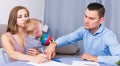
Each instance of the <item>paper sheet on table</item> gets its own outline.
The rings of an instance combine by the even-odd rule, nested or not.
[[[73,61],[73,62],[72,66],[79,66],[77,65],[82,66],[100,66],[98,63],[94,62],[80,61],[82,62],[78,61]]]
[[[63,63],[52,61],[49,62],[47,62],[39,64],[30,62],[27,62],[27,64],[30,64],[36,66],[53,66],[51,65],[56,66],[54,65],[59,66],[71,66]]]
[[[96,62],[93,62],[82,60],[78,57],[79,58],[75,57],[68,57],[66,58],[60,58],[58,59],[62,62],[60,63],[64,63],[72,66],[100,66],[100,64]]]
[[[53,65],[60,66],[100,66],[99,63],[87,61],[84,61],[79,58],[74,58],[68,57],[66,58],[55,58],[54,61],[47,62],[45,63],[39,64],[28,62],[26,63],[36,66],[44,66],[42,65],[46,66],[50,66],[52,65],[55,66]],[[56,61],[57,61],[57,62],[56,63]],[[59,63],[59,61],[60,61],[60,62]]]

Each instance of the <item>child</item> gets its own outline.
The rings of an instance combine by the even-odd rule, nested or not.
[[[25,43],[26,47],[25,45],[27,55],[29,53],[28,50],[29,48],[33,48],[38,49],[40,53],[44,53],[43,49],[44,51],[44,49],[41,43],[38,39],[39,38],[42,36],[42,22],[40,20],[31,18],[29,19],[28,19],[25,25],[25,28],[27,35],[25,39],[26,45]]]

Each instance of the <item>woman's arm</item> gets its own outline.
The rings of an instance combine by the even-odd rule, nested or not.
[[[10,36],[6,33],[2,35],[1,38],[2,43],[3,47],[7,53],[10,58],[17,60],[21,60],[33,62],[40,63],[44,62],[46,60],[46,56],[42,54],[41,54],[34,56],[27,55],[17,51],[15,51],[13,46],[12,43]]]

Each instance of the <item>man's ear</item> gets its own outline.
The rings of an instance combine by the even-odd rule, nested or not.
[[[104,17],[101,17],[100,19],[100,23],[103,23],[104,21]]]

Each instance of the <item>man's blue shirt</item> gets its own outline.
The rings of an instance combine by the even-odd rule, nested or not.
[[[102,23],[100,27],[96,32],[97,33],[92,34],[89,30],[87,30],[83,27],[81,27],[75,31],[65,36],[61,37],[56,40],[57,44],[57,47],[61,47],[72,43],[80,40],[83,40],[84,45],[84,49],[85,53],[92,54],[90,55],[98,56],[98,62],[110,64],[113,64],[119,60],[120,60],[120,45],[115,34],[104,26]]]

